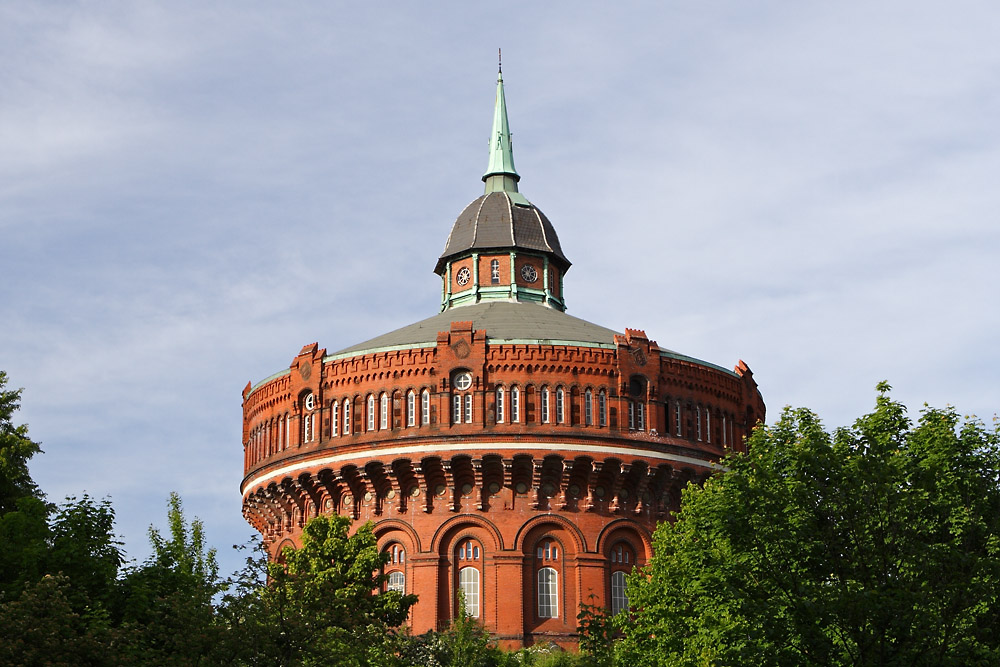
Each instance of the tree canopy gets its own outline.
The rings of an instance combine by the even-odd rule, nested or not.
[[[747,454],[735,454],[724,460],[728,471],[685,490],[677,522],[661,524],[654,535],[654,555],[647,567],[630,576],[628,594],[634,612],[617,620],[625,636],[617,651],[623,665],[1000,665],[1000,487],[1000,440],[996,424],[990,429],[977,419],[961,420],[954,409],[925,408],[914,425],[882,382],[874,411],[858,419],[853,426],[828,433],[810,410],[786,408],[775,427],[757,427],[749,441]]]

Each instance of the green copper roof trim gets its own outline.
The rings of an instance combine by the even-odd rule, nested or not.
[[[687,361],[723,372],[738,379],[740,376],[736,372],[717,365],[713,363],[689,356],[674,352],[661,350],[659,356],[683,361]]]
[[[521,179],[514,166],[510,132],[507,114],[502,75],[502,72],[498,74],[494,118],[491,136],[489,142],[489,160],[487,170],[482,179],[486,184],[485,193],[504,191],[509,192],[517,192],[517,182]]]
[[[276,379],[282,376],[289,374],[291,369],[286,369],[275,373],[259,381],[253,385],[247,395],[248,397],[255,391],[259,388],[271,381]]]
[[[326,355],[323,359],[324,362],[349,358],[369,354],[415,349],[433,348],[437,346],[437,341],[433,342],[404,344],[375,347],[363,350],[357,350]]]

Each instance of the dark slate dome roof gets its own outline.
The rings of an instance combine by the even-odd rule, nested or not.
[[[512,248],[549,253],[556,262],[565,271],[571,264],[562,251],[558,237],[550,221],[540,210],[517,193],[499,191],[482,195],[466,207],[454,224],[443,251],[434,271],[440,273],[448,258],[473,250]]]

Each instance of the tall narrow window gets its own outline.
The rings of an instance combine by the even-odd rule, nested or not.
[[[497,259],[493,259],[490,264],[491,276],[491,284],[500,284],[500,264]]]
[[[538,579],[538,615],[542,618],[558,618],[558,573],[554,568],[548,567],[544,567],[538,570],[537,581]]]
[[[331,404],[331,436],[337,436],[339,433],[339,404],[335,399]]]
[[[290,438],[291,422],[291,415],[286,414],[285,419],[285,426],[284,443],[285,449],[289,447]]]
[[[729,446],[729,442],[727,430],[727,418],[725,412],[722,416],[722,428],[723,446]]]
[[[548,387],[543,387],[541,391],[541,419],[542,423],[549,423],[549,391]]]
[[[707,407],[706,412],[706,430],[707,442],[711,444],[711,411]]]
[[[592,426],[593,422],[592,395],[592,391],[588,388],[585,392],[584,403],[585,425],[588,426]]]
[[[598,412],[599,426],[604,428],[607,424],[607,399],[605,390],[601,389],[598,394]]]
[[[343,434],[348,436],[351,432],[351,404],[350,399],[345,399],[343,403]]]
[[[411,427],[415,426],[415,394],[411,389],[407,394],[407,426]]]
[[[283,447],[283,420],[279,417],[276,422],[277,436],[277,446],[280,451]]]
[[[636,423],[637,429],[641,431],[645,431],[645,404],[641,401],[636,403]]]
[[[515,386],[511,388],[511,423],[518,423],[520,420],[520,399],[519,401],[520,394],[519,387]]]
[[[473,398],[472,394],[465,394],[464,399],[465,423],[472,423],[473,419]]]
[[[677,436],[682,436],[681,409],[681,405],[679,400],[675,402],[675,427]]]
[[[462,423],[464,416],[464,420],[467,424],[472,422],[472,396],[471,391],[473,380],[471,373],[467,371],[460,371],[453,374],[451,379],[452,399],[452,423],[457,424]]]
[[[452,424],[460,424],[462,420],[462,395],[455,393],[452,398]]]
[[[367,430],[372,432],[375,428],[375,398],[373,394],[368,394],[366,403],[367,411]]]
[[[427,425],[430,423],[430,398],[428,390],[424,389],[421,394],[421,425]]]
[[[558,387],[556,391],[556,423],[560,424],[564,423],[564,390],[562,387]]]
[[[504,423],[504,417],[505,419],[504,410],[505,407],[504,402],[504,391],[503,387],[496,387],[496,423]]]
[[[620,570],[612,573],[611,578],[611,606],[612,616],[628,609],[628,600],[626,594],[626,589],[625,572]]]
[[[635,403],[632,401],[628,401],[628,425],[630,430],[635,430],[636,426]]]
[[[458,569],[458,588],[464,599],[466,613],[473,618],[478,618],[480,614],[481,599],[480,578],[480,571],[482,555],[478,542],[468,539],[459,544],[456,554],[456,558]]]
[[[389,402],[387,394],[383,392],[380,396],[380,416],[379,421],[380,425],[379,428],[383,430],[388,429],[388,408]]]
[[[700,406],[696,406],[696,430],[697,440],[700,441],[702,440],[702,429],[701,410]]]

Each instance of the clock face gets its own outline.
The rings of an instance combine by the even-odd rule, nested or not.
[[[458,271],[456,276],[456,280],[458,284],[463,286],[467,284],[470,280],[471,276],[471,271],[467,268],[463,268]]]
[[[537,272],[535,268],[530,264],[525,264],[521,269],[520,273],[522,278],[529,283],[534,283],[537,279]]]

